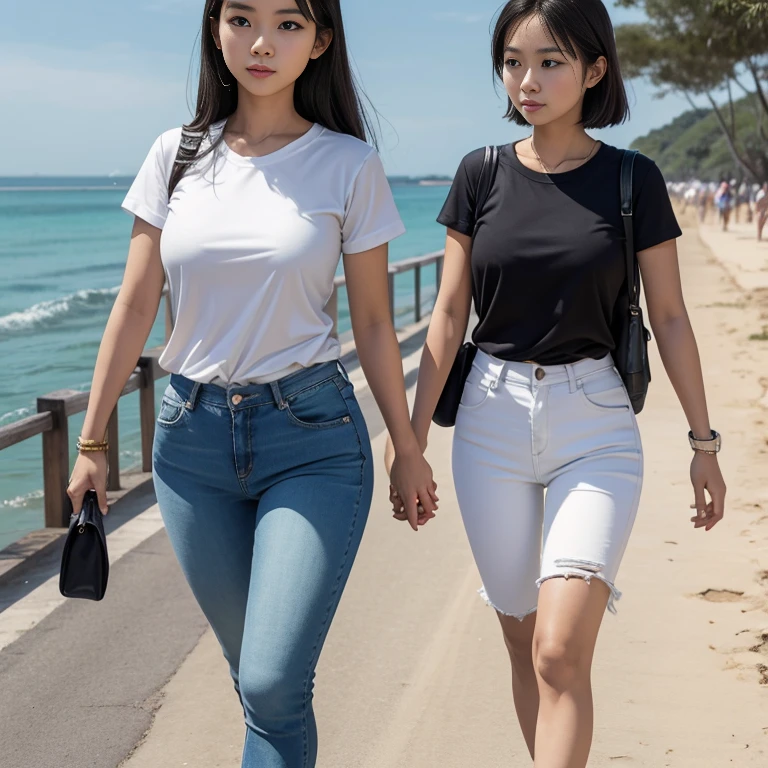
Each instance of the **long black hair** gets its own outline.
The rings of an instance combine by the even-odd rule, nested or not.
[[[602,80],[585,94],[581,123],[588,129],[618,125],[629,119],[629,104],[622,76],[613,27],[607,8],[601,0],[510,0],[500,12],[493,35],[492,54],[495,74],[502,80],[505,66],[505,50],[509,36],[525,20],[533,16],[538,17],[558,46],[562,46],[572,58],[578,59],[587,66],[592,66],[601,55],[607,59],[607,71]],[[509,98],[506,119],[526,127],[528,122]]]
[[[332,32],[332,40],[327,50],[317,59],[311,59],[305,70],[295,83],[294,104],[299,116],[337,132],[347,134],[376,145],[376,137],[351,68],[339,0],[312,0],[311,7],[308,0],[294,0],[304,18],[316,24],[318,36],[327,31]],[[183,128],[181,145],[169,182],[169,197],[190,165],[214,151],[223,140],[223,133],[200,155],[201,143],[208,134],[211,125],[232,115],[238,106],[237,82],[228,70],[221,51],[216,46],[211,30],[211,20],[220,18],[224,0],[206,0],[202,22],[200,72],[195,118]],[[223,83],[230,80],[229,87]]]

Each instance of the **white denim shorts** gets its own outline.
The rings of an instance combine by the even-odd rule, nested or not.
[[[621,597],[614,583],[636,517],[642,485],[643,453],[637,422],[626,391],[610,356],[600,360],[583,360],[571,365],[549,366],[505,362],[479,351],[465,386],[456,423],[453,448],[453,474],[464,525],[484,585],[481,594],[500,613],[522,619],[536,610],[540,584],[550,578],[601,579],[612,591],[608,609],[615,613],[614,602]]]

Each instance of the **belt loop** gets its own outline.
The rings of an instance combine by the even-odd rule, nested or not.
[[[279,410],[284,410],[288,406],[283,398],[279,385],[277,381],[272,381],[269,385],[271,389],[275,403],[278,405]]]
[[[337,360],[337,368],[340,374],[347,384],[351,383],[348,373],[340,360]]]
[[[570,393],[572,394],[576,392],[578,388],[577,378],[572,364],[566,364],[566,369],[568,377],[570,388]]]
[[[497,390],[501,381],[505,379],[506,372],[507,370],[508,362],[504,362],[499,370],[497,374],[495,374],[491,384],[489,388],[493,391]]]
[[[188,399],[185,404],[185,408],[189,411],[193,411],[195,408],[199,399],[201,388],[202,390],[202,382],[194,382],[194,385],[192,389]]]

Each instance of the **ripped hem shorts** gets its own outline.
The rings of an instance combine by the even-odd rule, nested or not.
[[[521,619],[536,611],[540,585],[551,578],[578,578],[603,581],[610,590],[609,610],[615,613],[615,602],[622,596],[614,584],[638,509],[643,477],[643,454],[638,426],[625,389],[610,356],[600,360],[586,359],[570,365],[548,366],[503,361],[479,351],[464,390],[455,429],[453,452],[454,481],[465,527],[483,583],[482,596],[497,612]]]

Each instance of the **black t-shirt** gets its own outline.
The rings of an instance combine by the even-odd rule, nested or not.
[[[471,262],[474,302],[479,322],[472,336],[476,345],[488,354],[507,361],[534,361],[543,365],[569,364],[585,358],[600,359],[615,348],[611,327],[618,298],[626,291],[625,235],[620,210],[620,169],[623,152],[604,143],[590,161],[575,170],[547,176],[524,167],[511,144],[501,149],[497,177],[479,221],[473,243]],[[653,161],[639,154],[635,162],[633,192],[635,250],[639,252],[682,235],[661,173]],[[475,232],[474,203],[485,150],[477,150],[464,157],[438,222],[470,237]]]

